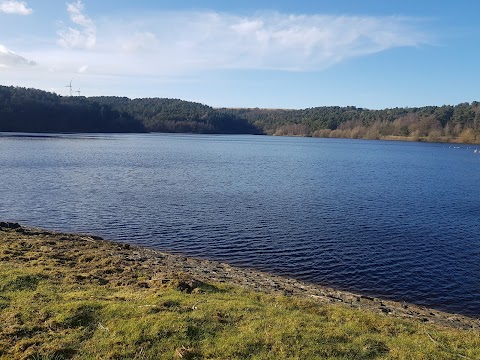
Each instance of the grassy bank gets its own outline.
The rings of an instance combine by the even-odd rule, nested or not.
[[[0,233],[0,359],[262,359],[480,359],[480,331],[475,327],[468,330],[426,323],[419,319],[407,320],[343,304],[325,303],[312,298],[259,292],[230,283],[211,282],[195,277],[186,260],[181,272],[178,267],[168,265],[163,257],[146,259],[137,248],[83,236],[62,234],[22,228],[10,229],[2,227]]]

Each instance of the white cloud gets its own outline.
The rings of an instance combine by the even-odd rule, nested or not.
[[[37,64],[33,61],[29,60],[17,54],[6,47],[0,44],[0,67],[7,68],[13,67],[32,66]]]
[[[156,37],[153,33],[149,32],[137,32],[129,37],[127,37],[121,40],[121,48],[128,52],[132,52],[143,49],[152,49],[158,46],[158,41]]]
[[[28,7],[27,3],[23,1],[17,1],[9,0],[11,1],[6,0],[8,1],[0,1],[0,12],[6,13],[9,14],[28,15],[32,13],[33,11],[32,9]]]
[[[37,60],[46,72],[78,74],[93,76],[100,75],[123,77],[133,76],[166,77],[189,75],[204,71],[224,69],[270,69],[286,71],[318,71],[356,57],[366,56],[395,48],[409,46],[419,46],[430,42],[420,19],[399,17],[313,15],[296,15],[276,13],[260,13],[249,16],[239,16],[232,14],[212,12],[175,12],[126,17],[105,17],[93,20],[85,15],[83,2],[67,3],[67,11],[75,28],[66,27],[59,32],[58,47],[48,49],[35,47],[23,52],[24,56]]]
[[[198,59],[204,59],[204,63],[215,64],[220,67],[231,68],[264,68],[294,70],[319,70],[353,57],[367,55],[397,47],[418,45],[425,41],[425,36],[413,28],[414,23],[411,19],[392,17],[369,17],[310,15],[290,15],[274,13],[242,18],[230,15],[218,15],[215,22],[210,22],[211,16],[206,16],[203,22],[200,14],[193,17],[190,22],[194,25],[187,32],[179,32],[177,41],[189,41],[190,45],[189,51]],[[210,27],[206,37],[200,30],[204,27]]]
[[[84,9],[84,3],[80,0],[73,3],[67,3],[67,11],[72,22],[80,27],[79,28],[65,27],[58,32],[59,37],[57,43],[66,48],[79,48],[94,49],[96,42],[96,27],[93,21],[83,13]]]
[[[295,15],[275,13],[263,13],[246,17],[214,12],[160,13],[150,18],[134,19],[129,22],[112,19],[100,25],[98,46],[102,48],[102,57],[110,55],[116,59],[114,68],[124,66],[128,73],[155,73],[159,71],[180,71],[222,69],[270,69],[298,71],[320,70],[351,58],[368,55],[398,47],[417,46],[428,42],[427,35],[418,28],[419,21],[411,18],[393,17],[312,15]]]

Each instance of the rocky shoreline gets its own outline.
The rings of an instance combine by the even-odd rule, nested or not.
[[[107,260],[114,261],[116,267],[141,268],[151,274],[145,279],[131,279],[140,287],[160,286],[170,281],[172,277],[182,273],[188,280],[184,286],[192,288],[195,281],[210,283],[226,283],[261,292],[309,298],[322,303],[337,303],[349,307],[365,309],[388,316],[455,328],[480,330],[480,319],[444,312],[413,304],[388,300],[347,292],[250,269],[235,267],[224,263],[162,252],[152,249],[106,240],[96,236],[79,234],[69,234],[28,227],[9,222],[0,222],[0,241],[17,241],[20,247],[30,248],[34,246],[45,252],[50,252],[64,262],[73,261],[82,254],[82,247],[96,248]],[[89,275],[88,279],[79,275],[78,281],[92,281],[107,282],[116,281],[113,272],[103,272],[99,269],[98,276]],[[0,254],[0,261],[9,260],[16,255],[16,261],[30,261],[20,250],[13,254]]]

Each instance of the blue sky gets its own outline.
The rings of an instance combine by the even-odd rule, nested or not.
[[[217,107],[301,108],[336,105],[375,108],[454,104],[479,100],[480,60],[480,1],[454,1],[371,0],[289,1],[203,1],[185,0],[158,1],[28,0],[24,1],[0,0],[0,84],[39,88],[69,96],[69,89],[65,87],[72,79],[73,90],[86,96],[109,95],[136,97],[168,97],[196,101]]]

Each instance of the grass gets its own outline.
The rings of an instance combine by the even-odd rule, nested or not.
[[[91,242],[49,234],[28,235],[12,231],[0,232],[0,324],[0,359],[36,359],[40,360],[83,359],[454,359],[480,359],[480,333],[475,330],[461,330],[399,319],[335,304],[326,305],[310,299],[265,294],[244,289],[231,284],[207,284],[183,274],[169,274],[161,279],[140,262],[132,262],[127,267],[116,254],[120,246],[106,242]]]

